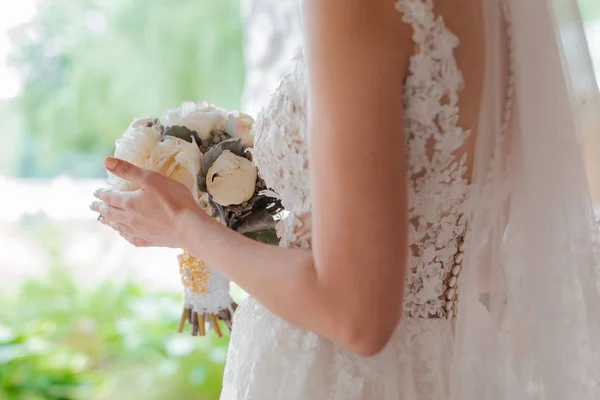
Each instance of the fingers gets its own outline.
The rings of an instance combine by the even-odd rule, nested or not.
[[[99,219],[100,222],[105,225],[108,226],[117,232],[122,235],[133,235],[133,230],[128,226],[127,225],[111,221],[101,216]]]
[[[141,187],[144,189],[149,190],[162,187],[169,179],[161,174],[138,167],[126,161],[110,157],[105,158],[105,166],[107,170],[113,174],[118,176]]]
[[[131,244],[136,247],[152,247],[152,244],[146,240],[141,238],[126,234],[121,234],[121,236]]]
[[[94,192],[94,196],[103,202],[110,206],[115,207],[121,209],[127,209],[129,205],[132,194],[132,192],[128,192],[118,191],[110,189],[99,189]]]
[[[145,185],[145,181],[147,173],[144,169],[138,167],[126,161],[111,157],[107,157],[105,160],[105,167],[108,171],[117,176],[142,187]]]
[[[128,225],[131,220],[130,216],[125,210],[110,206],[104,202],[98,201],[94,201],[90,207],[90,209],[99,213],[101,217],[100,220],[107,223],[111,222]]]
[[[151,242],[142,238],[136,236],[132,229],[127,225],[119,223],[104,218],[101,213],[100,216],[99,221],[104,224],[115,230],[122,237],[135,247],[152,247]]]

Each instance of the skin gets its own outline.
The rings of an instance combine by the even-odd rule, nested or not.
[[[413,52],[412,31],[393,10],[394,0],[384,0],[369,2],[354,0],[305,0],[303,12],[308,80],[308,150],[310,162],[312,213],[312,252],[307,252],[256,243],[222,226],[211,219],[198,207],[186,187],[161,175],[140,169],[124,161],[108,158],[104,164],[110,172],[140,185],[141,189],[132,193],[105,189],[96,192],[97,201],[91,207],[102,216],[101,221],[120,232],[122,236],[136,246],[158,246],[187,249],[193,255],[215,266],[276,315],[298,326],[317,333],[361,355],[374,355],[384,348],[401,318],[407,253],[407,205],[402,96],[403,81],[408,72],[408,59]]]

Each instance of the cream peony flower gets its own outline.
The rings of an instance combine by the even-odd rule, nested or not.
[[[241,138],[241,142],[243,146],[248,147],[253,147],[253,136],[250,132],[254,121],[252,117],[246,114],[239,112],[235,111],[231,112],[227,115],[227,120],[225,123],[225,130],[229,135],[233,137],[237,137]]]
[[[150,127],[155,126],[156,119],[152,117],[145,117],[143,118],[136,118],[129,126],[129,128],[137,128]]]
[[[179,138],[167,136],[155,146],[146,162],[145,168],[157,172],[174,180],[186,186],[192,193],[198,203],[200,194],[198,188],[197,175],[201,165],[202,155],[196,143],[193,138],[191,143]]]
[[[197,133],[200,139],[206,140],[210,137],[210,133],[215,130],[223,130],[227,117],[227,113],[225,110],[205,102],[195,102],[185,101],[179,108],[170,110],[165,113],[161,121],[165,127],[178,126],[183,126]]]
[[[146,163],[153,149],[161,141],[161,134],[154,126],[151,118],[135,119],[122,136],[122,137],[116,140],[114,157],[125,160],[139,167],[145,167]],[[110,173],[108,179],[110,185],[120,190],[136,190],[137,186]]]
[[[248,159],[236,155],[225,149],[208,170],[206,180],[206,184],[208,192],[213,198],[215,202],[223,206],[242,204],[253,196],[256,186],[257,170]]]
[[[179,138],[167,136],[161,140],[161,135],[155,127],[153,118],[144,118],[136,119],[116,142],[114,156],[130,162],[136,166],[160,173],[183,184],[190,189],[196,200],[200,200],[197,185],[197,174],[201,167],[202,155],[193,137],[191,143]],[[139,189],[137,185],[109,173],[109,184],[116,189],[129,191]]]

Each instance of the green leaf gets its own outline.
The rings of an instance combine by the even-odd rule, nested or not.
[[[280,240],[277,235],[275,230],[262,230],[260,231],[247,233],[243,236],[245,236],[258,242],[266,244],[277,245],[279,244]]]
[[[163,136],[170,136],[182,139],[192,144],[192,138],[194,138],[196,144],[200,145],[201,141],[197,133],[184,126],[172,126],[165,129]]]

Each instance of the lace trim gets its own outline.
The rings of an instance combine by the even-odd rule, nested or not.
[[[304,65],[300,56],[296,70],[286,76],[283,80],[267,106],[259,115],[253,126],[251,133],[255,135],[255,146],[251,151],[253,158],[253,163],[259,168],[259,173],[268,187],[272,189],[272,195],[281,199],[286,211],[310,211],[308,164],[307,150],[304,141],[306,126],[304,71]]]
[[[441,16],[435,17],[432,0],[397,0],[396,9],[403,13],[403,20],[414,29],[413,39],[420,49],[411,59],[410,74],[405,87],[407,150],[409,170],[410,242],[413,255],[410,259],[405,298],[405,313],[412,317],[432,318],[452,318],[456,313],[458,279],[465,245],[466,219],[461,213],[465,206],[470,186],[465,178],[467,153],[457,160],[454,155],[464,144],[471,131],[462,129],[459,124],[458,94],[465,82],[455,60],[454,50],[461,42],[446,27]],[[515,79],[512,31],[507,1],[501,0],[509,39],[509,73],[501,132],[496,139],[490,169],[501,161],[502,144],[505,140],[511,114]],[[435,143],[433,153],[428,155],[427,146],[431,142]]]
[[[426,318],[447,318],[455,314],[456,286],[457,257],[462,257],[459,247],[465,247],[466,218],[463,214],[469,191],[469,181],[465,178],[467,153],[457,159],[455,155],[464,145],[471,132],[459,127],[459,93],[465,83],[454,56],[454,50],[460,43],[459,39],[447,29],[442,18],[434,15],[433,0],[398,0],[394,8],[402,13],[402,20],[413,28],[413,41],[418,45],[418,51],[410,59],[410,72],[404,88],[406,148],[408,170],[409,224],[410,251],[404,305],[407,316]],[[310,249],[310,232],[302,232],[310,220],[310,192],[307,151],[305,143],[306,113],[305,67],[301,58],[296,69],[284,79],[268,105],[257,119],[253,129],[256,136],[253,159],[267,185],[278,195],[291,215],[280,223],[281,246]],[[510,78],[506,98],[504,131],[495,147],[503,142],[512,106],[514,72]],[[501,149],[494,149],[499,155]]]
[[[458,68],[453,51],[460,43],[459,39],[446,28],[442,17],[435,17],[432,0],[398,0],[395,8],[403,14],[402,20],[413,28],[413,40],[418,46],[418,52],[410,59],[410,73],[405,85],[405,126],[409,189],[409,242],[412,253],[409,260],[404,303],[405,314],[412,317],[429,318],[433,317],[446,318],[453,316],[456,296],[456,278],[460,269],[454,259],[463,258],[458,246],[464,246],[466,219],[461,213],[470,185],[465,177],[467,157],[465,153],[457,160],[454,154],[462,148],[471,131],[462,129],[459,125],[459,93],[464,84],[463,76]],[[433,142],[433,150],[427,148]],[[453,270],[457,271],[457,275],[451,275]],[[447,287],[451,280],[454,286]]]

